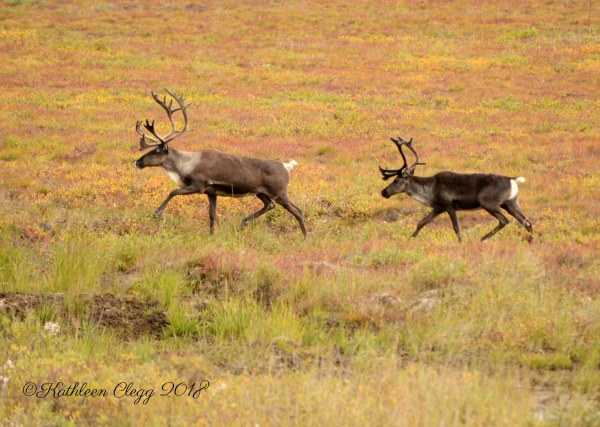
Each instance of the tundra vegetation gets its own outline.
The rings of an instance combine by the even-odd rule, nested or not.
[[[495,2],[208,1],[204,2],[1,0],[0,9],[0,417],[2,425],[372,425],[565,426],[600,425],[600,241],[599,202],[600,32],[597,2],[522,0]],[[165,114],[147,95],[166,86],[187,97],[191,132],[171,143],[175,149],[194,151],[212,147],[234,155],[297,161],[288,190],[304,215],[309,238],[303,239],[294,216],[275,208],[239,231],[241,219],[262,206],[257,198],[219,200],[215,235],[209,233],[206,196],[174,197],[161,219],[152,219],[153,211],[176,185],[157,168],[136,171],[137,147],[136,120]],[[518,196],[534,229],[534,238],[514,220],[485,244],[478,240],[497,222],[485,212],[458,213],[464,242],[460,243],[443,215],[410,240],[415,226],[429,210],[405,195],[384,199],[378,165],[398,164],[389,136],[413,136],[426,163],[416,172],[425,177],[444,170],[524,176]],[[131,398],[99,397],[28,398],[21,391],[27,382],[87,383],[89,388],[113,390],[121,381],[158,392],[165,382],[198,384],[206,379],[211,385],[196,397],[154,397],[145,405]],[[157,121],[157,131],[163,135],[169,128]]]

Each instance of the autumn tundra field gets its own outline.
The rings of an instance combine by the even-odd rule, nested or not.
[[[147,425],[332,426],[600,426],[600,12],[597,1],[259,1],[94,1],[0,0],[0,425],[13,426]],[[241,231],[240,220],[263,205],[257,198],[219,198],[214,236],[209,233],[207,196],[194,195],[175,197],[158,220],[151,214],[176,186],[159,168],[135,169],[133,162],[141,156],[135,122],[154,118],[160,134],[170,130],[166,113],[151,97],[152,90],[166,96],[165,87],[186,97],[191,131],[170,145],[189,152],[211,147],[233,154],[299,162],[290,174],[289,197],[303,211],[308,234],[305,240],[293,216],[278,206]],[[441,215],[414,239],[410,235],[429,209],[403,194],[385,200],[379,167],[399,168],[402,160],[390,137],[412,138],[422,162],[415,175],[428,176],[444,170],[495,173],[527,179],[518,185],[521,206],[533,225],[533,238],[515,219],[486,243],[479,240],[498,223],[484,211],[459,212],[463,241],[458,243],[448,215]]]

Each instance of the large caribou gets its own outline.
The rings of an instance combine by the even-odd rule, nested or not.
[[[408,142],[400,137],[398,139],[390,138],[398,148],[404,161],[403,166],[398,169],[387,169],[379,168],[384,180],[395,177],[394,181],[380,193],[383,197],[388,198],[396,194],[405,193],[422,204],[432,208],[431,212],[420,221],[412,237],[416,237],[420,230],[442,213],[447,212],[459,241],[461,237],[456,211],[467,210],[483,209],[498,220],[499,224],[480,240],[487,240],[509,223],[501,208],[517,219],[529,232],[533,233],[532,226],[521,210],[518,201],[518,184],[526,181],[521,177],[510,177],[494,174],[441,172],[429,177],[423,177],[413,176],[416,166],[424,164],[419,162],[419,157],[412,145],[412,137]],[[407,165],[406,157],[403,151],[403,147],[407,147],[414,155],[416,159],[411,165]]]
[[[152,91],[152,97],[166,112],[171,125],[171,131],[165,135],[160,135],[155,131],[154,123],[147,120],[143,126],[141,121],[136,122],[136,130],[141,135],[140,150],[152,149],[136,161],[135,165],[141,169],[148,167],[161,167],[180,188],[172,191],[154,213],[159,217],[171,199],[177,195],[206,194],[209,200],[210,233],[214,233],[217,197],[243,197],[249,195],[255,195],[264,203],[264,207],[243,219],[241,227],[245,227],[249,222],[274,208],[276,203],[290,212],[297,220],[304,237],[306,232],[301,210],[289,200],[287,189],[291,170],[297,164],[293,159],[288,162],[230,155],[215,149],[207,149],[197,152],[179,151],[167,145],[188,131],[187,107],[191,104],[185,104],[183,97],[177,95],[169,90],[165,89],[172,99],[168,103],[166,95],[161,99]],[[177,129],[174,113],[180,111],[184,121],[182,129]],[[173,106],[174,99],[178,106]]]

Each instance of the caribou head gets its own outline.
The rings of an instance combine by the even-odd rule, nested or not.
[[[385,169],[380,166],[379,169],[382,175],[382,179],[385,180],[395,177],[394,181],[387,187],[381,193],[383,197],[388,198],[396,194],[405,192],[408,185],[408,177],[414,174],[416,166],[426,164],[419,162],[419,157],[412,145],[413,138],[407,141],[400,137],[396,139],[392,137],[391,139],[397,147],[403,159],[403,165],[398,169]],[[410,165],[407,164],[407,160],[403,150],[404,146],[408,147],[417,159]]]
[[[161,166],[165,163],[169,155],[169,149],[168,144],[175,139],[188,131],[188,125],[187,108],[191,103],[185,104],[183,97],[179,96],[167,89],[164,90],[173,98],[167,103],[166,96],[161,100],[156,93],[152,92],[152,97],[167,113],[171,126],[171,131],[167,134],[162,136],[157,133],[154,126],[154,120],[151,122],[147,119],[142,129],[142,121],[136,122],[136,130],[141,136],[140,143],[140,150],[153,149],[147,153],[135,162],[136,167],[142,169],[146,167]],[[185,123],[181,129],[177,129],[174,116],[177,111],[181,111]],[[173,109],[173,100],[180,106]],[[145,128],[151,135],[147,135],[144,131]]]

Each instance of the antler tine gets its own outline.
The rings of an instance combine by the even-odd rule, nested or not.
[[[166,96],[164,96],[162,100],[159,97],[154,91],[151,92],[152,96],[156,103],[157,102],[166,112],[170,119],[171,118],[172,112],[169,105],[167,105],[166,100]]]
[[[403,144],[401,145],[407,146],[412,152],[416,158],[415,162],[409,166],[408,165],[404,171],[403,170],[403,175],[411,174],[412,175],[413,174],[416,167],[416,166],[420,165],[424,165],[427,164],[423,162],[419,162],[419,156],[415,149],[412,146],[412,144],[413,138],[412,138],[408,141],[403,140],[400,136],[400,140],[402,140]]]
[[[142,136],[139,142],[140,146],[140,151],[143,150],[154,147],[159,144],[148,144],[146,141],[146,135],[142,135]]]
[[[141,128],[142,121],[137,121],[136,124],[136,132],[142,136],[144,136],[143,130]]]
[[[417,152],[412,146],[413,137],[411,137],[408,141],[403,138],[399,136],[397,139],[392,137],[390,138],[394,143],[397,147],[400,153],[404,163],[399,169],[384,169],[379,165],[379,169],[382,175],[382,179],[386,180],[394,176],[400,175],[403,176],[412,175],[417,165],[424,165],[425,163],[419,161],[419,157]],[[403,146],[407,146],[412,152],[416,158],[415,162],[409,166],[405,155],[403,151]]]
[[[401,147],[406,142],[402,137],[398,137],[398,139],[394,139],[393,137],[389,138],[394,142],[398,149],[403,159],[404,163],[402,167],[398,169],[400,171],[404,169],[407,165],[407,161]]]
[[[177,101],[180,106],[172,111],[175,112],[180,110],[185,113],[187,107],[193,103],[191,102],[190,102],[186,104],[183,96],[179,96],[174,92],[170,91],[169,89],[165,88],[166,91]]]
[[[380,166],[379,167],[380,173],[382,174],[382,178],[383,180],[387,180],[392,177],[395,176],[397,176],[400,170],[384,169]]]
[[[388,179],[401,173],[406,168],[407,164],[406,158],[401,147],[405,142],[400,136],[399,140],[391,137],[391,141],[396,145],[403,159],[404,163],[399,169],[383,169],[380,165],[379,167],[383,180],[388,180]]]
[[[141,135],[141,138],[139,142],[140,144],[140,150],[144,150],[160,144],[160,143],[161,142],[156,139],[145,134],[142,129],[142,121],[137,121],[136,124],[136,132]],[[145,141],[148,140],[155,142],[155,144],[149,144]]]
[[[159,135],[157,133],[155,130],[154,125],[155,121],[154,120],[150,123],[147,118],[146,120],[146,124],[143,126],[157,139],[151,138],[155,141],[160,144],[164,144],[168,142],[167,141]]]
[[[184,133],[188,131],[188,125],[187,108],[191,103],[185,104],[183,97],[177,95],[173,92],[165,88],[166,92],[173,98],[167,102],[167,95],[161,98],[153,90],[151,93],[152,97],[166,112],[171,125],[171,131],[162,137],[157,133],[154,125],[155,121],[150,122],[147,118],[143,126],[152,136],[146,134],[142,128],[142,121],[136,121],[136,132],[141,135],[140,146],[141,150],[162,144],[167,144]],[[184,122],[182,129],[177,129],[173,114],[178,111],[182,111]],[[179,107],[173,108],[173,99],[179,104]],[[148,144],[147,141],[151,141],[155,144]]]
[[[159,97],[153,90],[152,92],[152,96],[155,101],[164,109],[168,117],[171,124],[172,130],[168,134],[161,138],[161,140],[168,142],[169,137],[170,137],[176,128],[175,123],[173,117],[174,110],[171,109],[172,103],[172,99],[168,105],[167,103],[167,97],[163,95],[162,101]]]
[[[183,96],[179,96],[167,88],[164,89],[172,98],[167,106],[167,100],[165,95],[162,101],[153,93],[153,97],[157,103],[163,107],[167,113],[172,129],[169,133],[162,138],[167,143],[178,137],[188,131],[188,120],[186,108],[192,103],[185,104]],[[179,131],[177,128],[172,114],[178,111],[181,111],[183,116],[184,122],[183,128]],[[173,98],[179,105],[179,107],[173,109]]]

